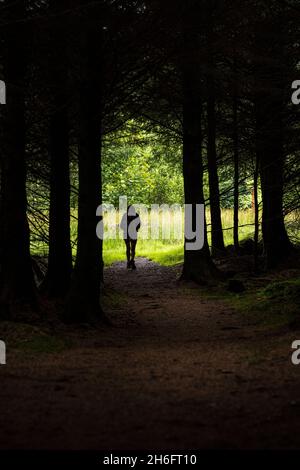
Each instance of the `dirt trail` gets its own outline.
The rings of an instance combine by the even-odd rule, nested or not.
[[[290,346],[295,337],[291,332],[269,332],[256,325],[221,301],[205,298],[194,286],[177,284],[178,268],[161,267],[144,259],[137,259],[137,271],[127,271],[124,263],[118,263],[105,270],[107,292],[117,292],[117,298],[110,313],[114,327],[93,331],[89,329],[72,332],[73,346],[59,353],[49,354],[23,354],[19,351],[8,352],[8,365],[1,368],[0,408],[1,424],[0,448],[105,449],[171,449],[300,447],[300,369],[290,363]]]

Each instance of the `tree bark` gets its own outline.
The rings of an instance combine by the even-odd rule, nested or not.
[[[284,92],[285,86],[283,74],[283,68],[284,58],[282,46],[281,17],[275,17],[261,22],[257,37],[257,47],[260,60],[256,70],[256,91],[255,102],[257,151],[260,164],[260,171],[263,205],[262,228],[264,247],[264,252],[266,259],[266,267],[271,268],[275,267],[290,254],[292,247],[285,228],[283,210],[283,183],[284,161],[284,125],[283,121],[284,111]],[[267,80],[268,84],[268,91],[264,88]]]
[[[3,63],[4,67],[4,77],[6,84],[6,105],[2,105],[3,131],[3,140],[1,151],[1,258],[0,285],[0,318],[13,318],[27,309],[36,307],[36,292],[30,254],[30,242],[29,229],[26,212],[27,207],[26,188],[25,135],[25,45],[24,27],[17,20],[24,20],[25,14],[25,7],[24,2],[16,2],[9,5],[9,13],[6,17],[6,21],[11,23],[3,30],[4,52]]]
[[[259,211],[258,190],[259,168],[259,162],[258,157],[257,155],[255,160],[254,179],[254,187],[253,194],[254,210],[255,220],[254,224],[255,228],[254,235],[254,268],[256,272],[258,269],[258,253],[259,231]]]
[[[67,84],[68,80],[67,25],[57,16],[54,24],[51,23],[50,51],[51,65],[49,72],[51,76],[51,92],[53,99],[53,108],[50,120],[49,139],[49,146],[51,173],[50,180],[50,203],[49,226],[49,246],[48,269],[43,289],[50,297],[64,297],[69,289],[72,270],[72,252],[70,238],[70,186],[69,163],[69,133]],[[66,7],[68,2],[52,0],[50,7],[51,13],[58,13]]]
[[[219,185],[219,181],[217,165],[216,140],[216,129],[215,106],[215,87],[213,78],[208,78],[208,93],[207,115],[208,121],[208,141],[207,152],[208,164],[209,186],[210,202],[211,224],[211,236],[212,252],[213,256],[218,256],[226,251],[225,249],[222,224],[220,202]]]
[[[193,209],[193,220],[195,216],[197,204],[204,204],[203,183],[202,140],[201,112],[202,106],[202,98],[201,89],[202,77],[200,69],[199,48],[199,40],[197,31],[186,23],[184,32],[183,73],[183,96],[184,100],[183,109],[183,172],[184,182],[185,204],[190,204]],[[210,281],[216,278],[218,272],[211,258],[207,238],[207,232],[205,226],[205,238],[204,247],[199,250],[191,251],[187,249],[187,240],[185,240],[184,261],[183,270],[181,279],[186,280],[191,280],[201,284],[205,284]],[[188,24],[192,14],[192,11],[188,11],[186,20]],[[195,219],[192,226],[196,226]]]
[[[79,182],[78,227],[78,238],[76,262],[73,274],[70,292],[67,299],[66,322],[83,322],[97,319],[101,317],[100,296],[100,288],[102,264],[101,253],[101,242],[96,236],[96,209],[101,203],[101,79],[101,57],[97,61],[96,46],[98,53],[101,48],[101,30],[98,24],[83,17],[81,28],[82,30],[80,55],[81,75],[79,106],[79,139],[78,160]]]
[[[233,102],[233,152],[234,174],[234,222],[233,235],[235,251],[238,252],[239,250],[239,140],[238,117],[238,88],[237,75],[235,70],[234,75],[234,81],[233,88],[234,86]],[[236,69],[236,65],[235,64],[233,69]],[[234,60],[236,61],[236,57]]]
[[[210,203],[211,223],[211,238],[212,252],[213,256],[217,256],[225,252],[224,238],[223,235],[221,213],[219,187],[219,181],[217,163],[216,138],[216,113],[215,109],[216,103],[215,76],[213,42],[213,30],[211,6],[207,5],[207,63],[208,67],[207,82],[207,90],[208,94],[207,99],[207,113],[208,135],[207,153],[208,167]]]

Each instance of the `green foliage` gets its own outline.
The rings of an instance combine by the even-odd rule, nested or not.
[[[129,123],[128,133],[131,137],[125,137],[121,135],[115,135],[113,140],[105,144],[103,150],[102,166],[103,182],[103,202],[118,206],[120,196],[127,196],[131,203],[140,203],[148,205],[155,204],[164,204],[183,203],[183,179],[180,164],[180,148],[176,147],[168,148],[161,143],[159,139],[141,130],[134,132],[133,124]]]
[[[148,133],[141,128],[137,132],[132,122],[127,125],[126,137],[122,134],[116,134],[104,145],[102,170],[103,178],[103,201],[117,206],[121,195],[127,195],[129,200],[134,203],[142,203],[148,206],[154,203],[161,204],[172,204],[176,203],[183,204],[184,200],[181,160],[181,146],[176,142],[171,142],[167,144],[158,137]],[[232,165],[226,164],[219,166],[221,205],[224,209],[233,207],[233,180]],[[252,204],[253,179],[251,169],[244,167],[242,172],[244,178],[240,183],[240,209],[249,209]],[[204,198],[209,201],[208,173],[204,173]],[[203,157],[205,162],[206,157],[205,150]]]
[[[141,122],[129,121],[122,130],[109,135],[104,141],[102,163],[103,193],[103,203],[113,204],[118,209],[120,196],[127,196],[129,203],[136,204],[140,203],[150,207],[151,204],[184,204],[184,198],[182,168],[182,150],[179,142],[164,139],[157,128],[156,133],[150,133]],[[48,207],[43,198],[48,194],[41,182],[29,183],[29,206],[35,210],[29,213],[29,219],[31,231],[31,243],[32,253],[47,256],[48,218]],[[225,150],[225,155],[220,140],[218,151],[225,161],[219,165],[219,172],[224,240],[226,246],[233,244],[233,176],[230,149]],[[252,202],[253,178],[253,162],[242,161],[241,166],[239,232],[240,240],[253,237],[254,229],[254,212],[251,208]],[[183,241],[169,240],[143,241],[139,240],[137,254],[154,260],[162,264],[175,264],[183,261]],[[104,260],[106,265],[125,258],[123,240],[111,240],[104,243]],[[71,220],[71,238],[73,246],[73,255],[76,256],[77,224],[77,198],[76,191],[71,194],[72,215]],[[299,213],[293,211],[286,216],[286,226],[293,242],[299,238]],[[73,188],[78,188],[77,164],[72,160],[71,165],[71,180]],[[205,199],[209,201],[208,173],[204,173],[204,189]],[[207,211],[208,237],[210,242],[210,215],[208,206]],[[204,164],[206,160],[205,147],[203,152]]]
[[[232,165],[228,164],[220,165],[218,170],[219,176],[220,202],[223,209],[233,208],[234,204],[234,185],[233,172]],[[248,209],[252,207],[253,176],[252,168],[248,169],[245,165],[245,167],[241,169],[241,173],[239,187],[239,201],[240,209],[244,210]],[[261,196],[259,193],[259,200],[261,200]],[[207,188],[207,198],[209,193]]]

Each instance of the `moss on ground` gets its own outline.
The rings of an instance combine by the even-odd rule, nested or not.
[[[196,296],[213,300],[222,301],[247,317],[248,321],[253,321],[258,325],[273,328],[291,326],[289,327],[300,328],[300,278],[293,278],[295,279],[273,281],[263,288],[257,289],[250,286],[245,292],[238,294],[228,292],[226,283],[222,283],[216,287],[191,288],[187,287],[182,287],[182,291],[186,294]]]
[[[58,334],[54,334],[46,328],[15,322],[6,321],[1,323],[0,328],[0,337],[6,342],[8,349],[14,349],[32,353],[58,353],[64,350],[68,349],[72,346],[71,341]]]
[[[40,354],[41,353],[58,353],[70,348],[72,343],[68,340],[59,337],[46,335],[41,336],[36,336],[27,340],[20,341],[14,344],[14,348],[27,352],[36,353]]]

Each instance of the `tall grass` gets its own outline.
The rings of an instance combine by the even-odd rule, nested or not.
[[[183,226],[182,229],[182,240],[177,240],[171,228],[170,237],[163,239],[162,234],[162,226],[157,239],[143,239],[143,232],[147,232],[148,227],[141,213],[142,227],[137,245],[136,255],[140,257],[144,257],[164,265],[174,265],[183,262]],[[118,239],[105,239],[103,244],[104,265],[108,266],[117,261],[125,260],[125,245],[120,232]],[[254,235],[254,212],[251,208],[239,211],[239,237],[241,241]],[[222,221],[225,246],[233,244],[233,209],[222,209]],[[105,230],[111,233],[118,232],[118,226],[121,216],[117,211],[115,219],[114,214],[104,214],[104,224]],[[295,222],[299,220],[299,214],[293,213],[287,216],[286,223],[290,236],[294,239],[297,234],[299,237],[299,224],[295,234]],[[73,244],[73,255],[75,258],[76,252],[77,221],[74,213],[71,219],[71,236]],[[47,244],[40,242],[33,245],[32,249],[33,253],[40,255],[47,256]],[[180,222],[184,214],[174,213],[170,210],[169,218],[171,227],[175,224]],[[208,241],[211,242],[211,234],[210,217],[209,210],[207,210]]]
[[[140,238],[137,245],[137,256],[145,257],[163,265],[174,265],[183,262],[183,232],[181,240],[175,239],[171,232],[171,236],[168,240],[161,237],[156,240],[145,240]],[[104,240],[103,249],[105,265],[109,265],[116,261],[125,259],[124,241],[122,239],[116,240]],[[240,236],[241,240],[249,237],[253,237],[254,231],[254,213],[252,209],[248,209],[239,212]],[[233,209],[224,209],[222,212],[222,221],[224,232],[224,240],[226,246],[233,244]],[[211,242],[210,225],[210,218],[209,211],[207,211],[208,237],[209,243]],[[179,216],[170,214],[171,223],[177,222],[173,219]],[[105,223],[106,227],[110,225],[109,214]]]

